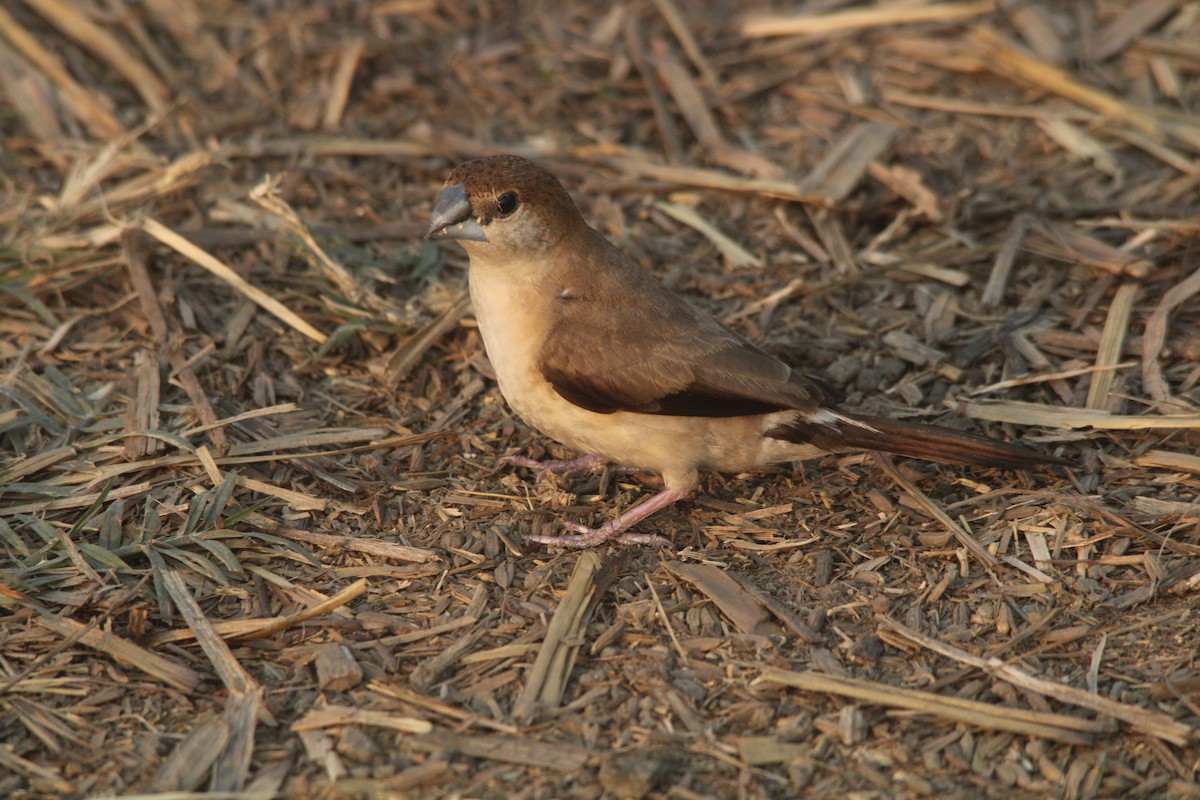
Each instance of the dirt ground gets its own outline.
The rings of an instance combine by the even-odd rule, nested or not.
[[[1200,797],[1200,4],[1186,0],[913,3],[455,2],[205,3],[188,0],[20,0],[0,5],[0,394],[0,797],[759,798]],[[464,159],[501,151],[530,156],[559,175],[591,223],[672,288],[767,349],[844,390],[845,407],[1011,438],[1070,460],[1069,470],[1015,473],[852,453],[740,475],[706,475],[698,494],[642,524],[677,546],[562,552],[526,541],[566,520],[601,521],[655,490],[659,476],[613,471],[561,480],[503,466],[501,455],[570,455],[516,419],[496,389],[466,298],[462,248],[419,238],[446,173]]]

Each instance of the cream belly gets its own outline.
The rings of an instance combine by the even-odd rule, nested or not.
[[[546,435],[583,454],[595,454],[617,464],[660,472],[668,489],[689,490],[697,483],[696,467],[722,471],[745,471],[770,463],[808,458],[821,453],[820,449],[763,437],[763,432],[796,416],[790,411],[754,416],[722,418],[689,417],[617,412],[603,415],[572,404],[556,392],[541,374],[536,365],[537,354],[552,321],[549,314],[530,307],[529,299],[539,294],[532,287],[515,285],[509,276],[471,264],[471,293],[479,328],[501,390],[508,403],[523,420]]]

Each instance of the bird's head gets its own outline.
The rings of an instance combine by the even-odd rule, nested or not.
[[[459,240],[471,255],[489,258],[534,257],[549,253],[566,236],[580,226],[586,226],[574,202],[556,178],[533,162],[516,155],[497,155],[466,162],[451,172],[437,200],[425,238],[449,238]]]

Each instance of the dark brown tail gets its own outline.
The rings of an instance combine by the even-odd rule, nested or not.
[[[766,435],[800,444],[809,443],[833,452],[860,449],[874,450],[925,459],[1011,469],[1026,470],[1041,466],[1064,466],[1071,463],[1063,459],[1040,453],[1020,445],[973,434],[935,426],[864,415],[838,412],[847,420],[831,425],[801,420],[772,430]]]

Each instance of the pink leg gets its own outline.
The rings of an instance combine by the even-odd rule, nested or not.
[[[539,478],[545,473],[549,472],[557,475],[573,475],[590,473],[599,470],[607,463],[605,459],[595,455],[590,455],[570,460],[554,460],[540,461],[519,455],[501,457],[499,461],[517,467],[530,468],[536,470]]]
[[[564,526],[578,535],[555,536],[537,535],[528,537],[530,541],[571,548],[589,548],[614,540],[624,544],[639,544],[660,546],[669,548],[673,546],[670,541],[656,534],[641,534],[625,532],[630,528],[656,512],[673,504],[687,495],[687,491],[663,490],[641,501],[624,512],[594,530],[578,523],[566,522]]]

